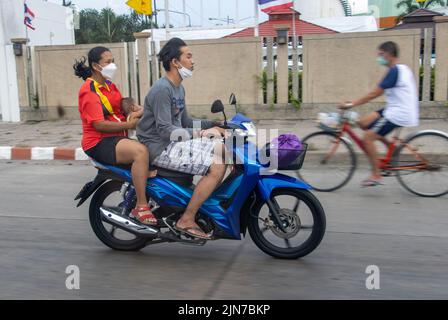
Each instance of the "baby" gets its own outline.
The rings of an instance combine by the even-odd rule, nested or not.
[[[134,99],[130,97],[128,97],[122,99],[122,103],[121,105],[123,112],[127,119],[128,122],[130,120],[131,114],[137,118],[141,118],[143,115],[143,107],[140,106],[136,104]],[[128,131],[128,136],[129,138],[134,140],[138,140],[136,134],[136,130],[132,129],[131,129],[129,130]]]

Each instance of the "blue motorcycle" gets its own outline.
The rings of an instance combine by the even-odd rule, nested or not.
[[[212,240],[225,239],[241,240],[241,235],[245,236],[247,229],[255,244],[264,252],[276,258],[289,259],[296,259],[307,255],[317,248],[324,236],[326,225],[325,213],[319,201],[310,191],[311,187],[298,179],[276,172],[267,172],[268,168],[260,160],[259,151],[251,139],[256,134],[254,125],[251,119],[237,113],[229,122],[225,121],[223,126],[231,132],[225,142],[232,141],[229,152],[233,157],[232,171],[199,210],[196,221],[205,233],[212,233]],[[171,242],[200,246],[205,244],[207,240],[190,237],[175,230],[173,225],[185,210],[194,190],[193,177],[159,168],[157,176],[148,179],[147,190],[149,204],[159,223],[155,226],[144,225],[130,215],[131,209],[135,207],[136,196],[129,167],[116,167],[93,162],[99,172],[94,180],[87,183],[74,200],[80,200],[77,206],[81,205],[93,194],[89,210],[89,218],[91,226],[97,237],[107,246],[115,250],[136,251],[152,244]],[[302,165],[306,152],[306,144],[304,149],[293,163],[278,170],[298,170]],[[212,113],[222,112],[226,118],[222,102],[218,101],[212,105]],[[236,106],[236,97],[232,94],[230,104]]]

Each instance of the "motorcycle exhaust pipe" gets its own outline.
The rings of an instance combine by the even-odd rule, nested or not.
[[[159,230],[153,227],[145,225],[137,224],[135,222],[128,218],[113,212],[112,210],[101,207],[100,206],[100,210],[103,220],[117,227],[133,234],[137,236],[144,237],[149,237],[154,238],[159,232]]]

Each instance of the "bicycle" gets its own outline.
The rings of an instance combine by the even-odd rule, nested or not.
[[[384,177],[396,176],[400,184],[411,193],[424,197],[437,197],[448,194],[448,134],[444,132],[435,130],[425,130],[412,133],[403,139],[399,137],[402,128],[398,128],[390,141],[384,138],[383,142],[387,147],[386,156],[378,158],[379,166]],[[308,144],[307,160],[301,170],[295,173],[317,191],[330,192],[342,188],[350,181],[357,167],[357,156],[352,146],[352,141],[365,153],[363,141],[354,131],[350,116],[346,110],[341,110],[338,124],[334,129],[320,123],[321,131],[315,132],[305,137],[302,142]],[[430,181],[423,181],[428,177]],[[346,133],[351,139],[345,137]],[[429,186],[430,190],[426,190]]]

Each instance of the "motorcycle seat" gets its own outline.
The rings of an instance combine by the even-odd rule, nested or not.
[[[153,166],[150,166],[149,170],[157,170],[157,176],[162,177],[171,181],[183,187],[194,189],[193,180],[193,175],[175,171]],[[116,165],[116,167],[126,170],[130,171],[132,166],[131,164],[118,164],[120,165]]]

